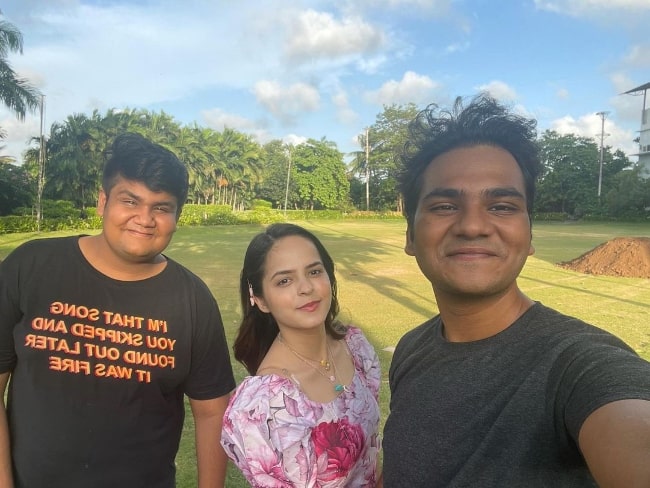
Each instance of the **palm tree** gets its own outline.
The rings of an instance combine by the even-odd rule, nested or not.
[[[0,155],[0,164],[8,163],[12,163],[16,161],[13,157],[6,155]],[[0,141],[4,140],[6,136],[6,131],[1,128],[0,129]],[[4,150],[6,146],[4,145],[0,145],[0,152]]]
[[[19,77],[13,70],[7,60],[7,55],[11,52],[19,52],[21,55],[23,51],[23,40],[22,35],[18,29],[12,24],[4,20],[0,20],[0,101],[16,114],[19,120],[24,120],[27,111],[33,111],[39,106],[40,98],[40,92],[29,84],[27,80]]]

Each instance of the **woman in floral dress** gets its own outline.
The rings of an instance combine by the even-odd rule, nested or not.
[[[340,324],[336,319],[338,308],[333,261],[319,240],[304,228],[291,224],[273,224],[251,241],[246,253],[240,280],[240,294],[244,315],[234,347],[235,358],[244,364],[251,376],[246,377],[233,394],[225,414],[221,442],[226,452],[253,487],[304,488],[374,487],[377,479],[377,461],[380,448],[378,395],[380,380],[380,369],[375,351],[358,328]]]

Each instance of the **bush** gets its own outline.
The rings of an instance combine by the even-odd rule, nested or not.
[[[260,199],[256,199],[254,200],[253,200],[251,208],[254,210],[259,210],[266,209],[271,210],[272,208],[272,202],[266,200]]]
[[[539,212],[533,214],[533,221],[547,222],[556,221],[563,222],[569,219],[568,214],[564,212]]]
[[[226,224],[236,223],[231,207],[228,205],[211,205],[185,204],[182,213],[178,223],[180,227],[186,225],[192,226]]]

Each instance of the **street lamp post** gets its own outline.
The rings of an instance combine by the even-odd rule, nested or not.
[[[42,211],[42,197],[44,185],[45,163],[45,147],[44,124],[45,95],[41,95],[40,108],[40,130],[38,166],[37,193],[37,206],[36,210],[37,226],[37,231],[41,231]]]
[[[600,142],[599,165],[598,193],[599,199],[601,196],[602,182],[603,164],[604,146],[603,148],[604,132],[604,127],[605,119],[608,113],[608,112],[601,111],[597,113],[601,118],[601,127]]]
[[[369,167],[369,130],[370,129],[366,128],[365,139],[365,165],[366,187],[366,210],[369,211],[369,182],[370,178]]]
[[[286,184],[285,194],[284,209],[284,215],[286,219],[287,214],[287,210],[288,196],[290,179],[291,163],[291,145],[288,145],[288,166]]]

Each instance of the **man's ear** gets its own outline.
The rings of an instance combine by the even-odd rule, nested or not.
[[[535,252],[535,248],[532,243],[531,243],[529,247],[528,256],[532,256]]]
[[[410,256],[414,256],[415,254],[413,241],[412,236],[413,238],[413,233],[412,229],[410,225],[408,225],[407,228],[405,236],[406,240],[405,247],[404,249],[406,254]]]
[[[107,200],[108,197],[103,189],[100,189],[98,197],[97,211],[98,215],[103,216]]]

